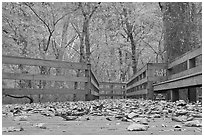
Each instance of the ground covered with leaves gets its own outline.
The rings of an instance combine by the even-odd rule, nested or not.
[[[202,104],[200,103],[188,104],[182,100],[175,102],[143,100],[128,99],[109,99],[105,100],[86,101],[70,102],[54,102],[42,103],[22,104],[2,105],[2,134],[5,135],[21,135],[19,134],[27,135],[31,134],[36,135],[54,134],[59,135],[65,134],[70,135],[74,134],[79,135],[89,134],[100,135],[122,135],[137,134],[144,135],[142,134],[153,135],[175,135],[179,134],[184,135],[202,135]]]

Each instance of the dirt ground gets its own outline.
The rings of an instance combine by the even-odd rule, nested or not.
[[[84,116],[81,117],[76,120],[70,121],[66,121],[61,117],[56,116],[52,117],[44,116],[40,114],[25,114],[28,116],[26,121],[14,121],[12,117],[6,116],[2,116],[2,127],[4,128],[14,126],[12,127],[18,128],[22,127],[23,131],[6,132],[2,132],[3,135],[202,135],[202,127],[188,127],[184,126],[181,122],[177,122],[173,121],[169,118],[155,118],[154,120],[150,120],[148,124],[149,124],[149,127],[147,131],[128,131],[127,128],[132,122],[127,122],[116,119],[112,117],[111,121],[107,120],[107,116]],[[174,131],[174,126],[177,125],[181,125],[181,131]],[[35,125],[40,123],[44,123],[45,128],[35,127],[37,126]],[[87,117],[90,119],[88,120],[87,121]]]

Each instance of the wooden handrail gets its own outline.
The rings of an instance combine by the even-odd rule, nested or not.
[[[5,79],[10,79],[25,80],[39,80],[54,81],[68,81],[72,82],[70,81],[77,82],[87,82],[87,78],[85,77],[76,77],[64,76],[60,76],[44,75],[35,75],[29,74],[13,73],[4,73],[4,71],[2,74],[2,78]]]
[[[84,63],[70,62],[54,60],[47,60],[39,59],[29,58],[21,57],[11,56],[3,55],[2,58],[2,63],[5,64],[20,64],[34,66],[43,66],[64,68],[75,69],[77,70],[78,69],[84,70],[87,69],[87,65]]]
[[[199,49],[196,49],[192,51],[190,51],[176,58],[170,63],[168,65],[168,69],[172,68],[172,67],[182,63],[188,60],[196,57],[197,56],[202,55],[202,48],[197,48]]]

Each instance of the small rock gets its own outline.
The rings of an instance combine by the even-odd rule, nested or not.
[[[88,117],[84,118],[87,120],[90,120],[90,118]]]
[[[160,118],[162,116],[159,114],[156,114],[152,115],[152,118]]]
[[[162,124],[161,126],[163,127],[167,127],[167,125]]]
[[[181,128],[183,126],[179,125],[175,125],[174,128]]]
[[[2,132],[14,132],[17,131],[15,132],[24,131],[24,130],[21,126],[20,128],[16,128],[12,126],[10,127],[5,127],[7,128],[3,127],[2,130]]]
[[[16,121],[27,121],[28,117],[26,116],[15,116],[13,120]]]
[[[46,123],[39,123],[34,126],[38,127],[42,129],[46,129],[47,128],[44,124]]]
[[[174,131],[181,131],[182,130],[181,127],[183,126],[179,125],[175,125],[174,127]]]
[[[183,100],[178,100],[180,101],[176,101],[176,105],[179,106],[186,106],[186,102]]]
[[[128,118],[124,117],[120,120],[122,121],[126,121],[127,123],[127,119]]]
[[[202,118],[202,113],[198,113],[200,114],[192,114],[192,116],[198,118]]]
[[[134,124],[129,125],[127,129],[129,131],[147,131],[147,130],[149,126],[144,125],[135,123],[132,123]]]
[[[168,112],[168,110],[163,110],[163,112],[162,110],[163,114],[167,114]]]
[[[195,120],[193,121],[189,121],[184,123],[185,126],[190,127],[202,127],[202,125],[199,120]]]
[[[115,118],[120,119],[124,117],[124,115],[116,115]]]
[[[185,115],[189,112],[185,110],[179,110],[175,112],[177,113],[175,114],[180,115]]]
[[[181,131],[181,128],[174,128],[174,131]]]
[[[111,121],[112,121],[112,119],[108,117],[107,116],[106,120]]]
[[[180,116],[178,117],[172,117],[172,121],[181,122],[186,122],[187,120],[187,116]]]
[[[69,121],[75,120],[79,117],[75,116],[71,116],[61,115],[62,118],[64,118],[64,120]]]
[[[127,118],[132,119],[134,117],[138,116],[138,114],[133,112],[129,113],[127,116]]]
[[[146,118],[133,118],[135,119],[131,119],[135,122],[140,122],[140,124],[148,125],[148,119]]]
[[[195,118],[191,116],[192,117],[188,117],[187,120],[187,121],[191,121]]]

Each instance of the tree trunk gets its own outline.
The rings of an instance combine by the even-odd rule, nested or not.
[[[187,2],[175,2],[173,3],[169,2],[165,2],[167,3],[160,3],[163,15],[164,29],[164,40],[166,48],[167,54],[167,61],[170,62],[177,57],[180,56],[190,50],[191,50],[191,44],[189,40],[190,38],[191,33],[190,26],[190,20],[189,15],[190,17],[189,7],[189,3]]]
[[[68,41],[67,42],[68,29],[70,21],[70,17],[69,16],[65,19],[62,32],[61,40],[61,44],[57,55],[56,54],[56,59],[60,61],[63,61],[63,57],[65,52],[65,48]],[[63,75],[62,72],[62,68],[56,68],[56,73],[57,77],[59,75]],[[55,81],[55,87],[60,88],[58,87],[64,86],[63,82]]]
[[[134,40],[133,33],[132,28],[133,30],[133,25],[128,22],[127,13],[128,15],[127,10],[126,8],[123,8],[123,14],[125,18],[126,31],[127,35],[130,40],[132,53],[132,63],[133,75],[136,74],[137,70],[137,61],[136,56],[137,58],[136,53],[136,45]]]

